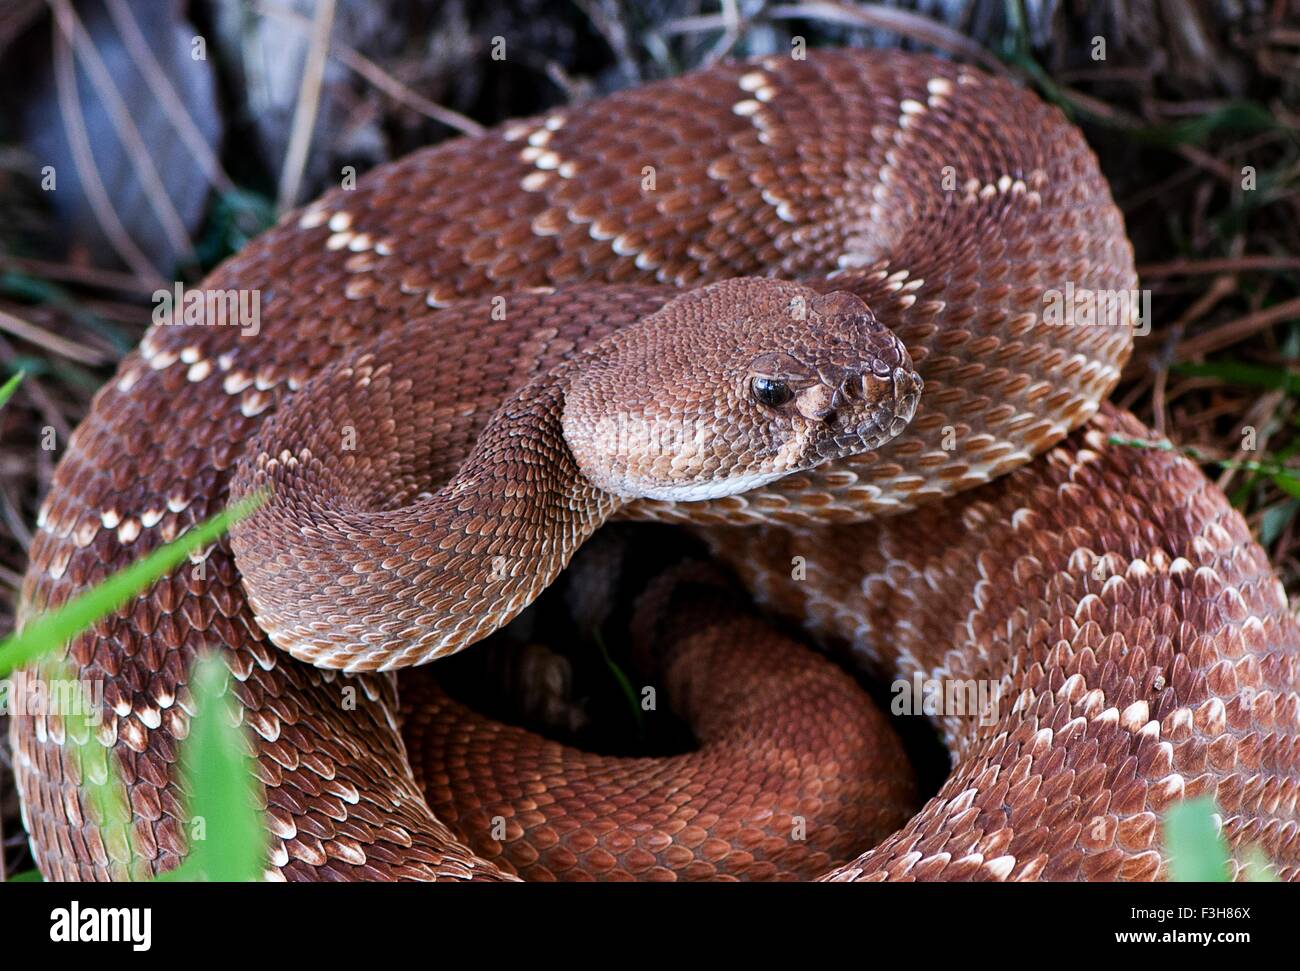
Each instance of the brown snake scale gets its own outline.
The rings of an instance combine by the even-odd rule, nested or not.
[[[1132,250],[1091,151],[1060,113],[1007,81],[933,58],[885,52],[811,51],[808,57],[725,65],[446,143],[383,167],[294,214],[214,271],[204,286],[260,290],[262,328],[155,326],[101,392],[59,466],[31,550],[22,615],[61,603],[254,488],[271,487],[269,503],[213,547],[70,645],[66,658],[81,678],[105,681],[104,721],[94,729],[50,715],[12,718],[16,773],[37,862],[47,878],[116,879],[175,867],[189,828],[173,771],[192,708],[186,677],[197,654],[220,646],[256,754],[269,828],[268,875],[288,879],[1151,879],[1166,875],[1159,818],[1179,798],[1215,795],[1236,864],[1257,845],[1286,879],[1300,874],[1300,632],[1265,556],[1226,499],[1184,458],[1110,442],[1147,433],[1133,418],[1103,404],[1131,349],[1129,321],[1052,325],[1042,316],[1048,291],[1135,289]],[[890,724],[839,667],[754,618],[715,578],[682,571],[655,583],[640,602],[662,692],[693,727],[697,749],[664,759],[589,755],[475,714],[422,675],[381,673],[469,646],[527,605],[608,517],[688,522],[764,608],[795,622],[845,666],[881,679],[977,680],[997,686],[995,719],[945,711],[934,718],[953,759],[950,777],[924,806]],[[68,740],[92,732],[114,751],[129,791],[132,845],[100,839]],[[636,438],[645,429],[691,433],[666,445]]]

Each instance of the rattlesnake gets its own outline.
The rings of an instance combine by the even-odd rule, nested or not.
[[[1264,556],[1224,497],[1185,459],[1111,442],[1146,434],[1134,419],[1102,404],[1131,349],[1131,313],[1051,319],[1045,309],[1059,294],[1128,295],[1137,287],[1131,248],[1091,151],[1060,113],[1004,79],[922,55],[815,51],[711,68],[447,143],[381,168],[293,214],[215,271],[203,287],[257,293],[261,330],[155,325],[98,397],[58,468],[31,551],[23,613],[56,605],[221,508],[230,496],[269,486],[272,499],[224,540],[73,642],[67,656],[81,677],[105,681],[105,720],[92,731],[115,751],[130,795],[132,850],[102,843],[68,741],[92,730],[51,715],[13,718],[15,766],[37,862],[50,878],[123,877],[171,868],[184,856],[188,827],[173,768],[192,708],[186,676],[198,652],[222,646],[265,792],[269,875],[291,879],[601,877],[1060,878],[1152,878],[1166,873],[1158,820],[1177,798],[1215,794],[1234,855],[1258,844],[1286,878],[1296,875],[1300,633]],[[618,761],[586,759],[449,705],[424,681],[397,707],[398,680],[377,671],[462,649],[520,611],[609,515],[689,523],[763,604],[878,678],[977,680],[996,687],[997,718],[942,711],[936,717],[954,764],[940,791],[904,823],[908,778],[890,741],[862,745],[884,722],[847,698],[843,674],[699,583],[658,596],[680,619],[659,630],[674,645],[665,682],[683,710],[732,734],[646,771],[660,785],[635,814]]]

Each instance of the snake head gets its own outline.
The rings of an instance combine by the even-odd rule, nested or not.
[[[694,290],[593,348],[572,371],[564,408],[564,437],[587,480],[615,495],[685,501],[708,499],[740,493],[829,460],[876,449],[903,431],[915,413],[923,384],[904,345],[857,296],[846,292],[822,294],[801,285],[763,279],[736,279]]]

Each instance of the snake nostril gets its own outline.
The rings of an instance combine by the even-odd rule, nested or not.
[[[855,372],[848,373],[839,381],[833,396],[832,405],[838,407],[855,402],[869,400],[870,396],[869,382],[870,378],[869,372]]]

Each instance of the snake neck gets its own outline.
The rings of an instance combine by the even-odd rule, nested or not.
[[[583,541],[625,502],[589,484],[576,464],[562,435],[563,383],[548,375],[533,381],[504,401],[461,461],[457,443],[442,440],[449,427],[438,390],[424,387],[420,355],[407,353],[381,363],[369,354],[320,374],[265,425],[231,481],[232,500],[264,493],[264,504],[232,530],[231,540],[246,592],[260,626],[278,647],[316,666],[353,671],[385,670],[425,663],[467,647],[513,618],[553,580]]]

